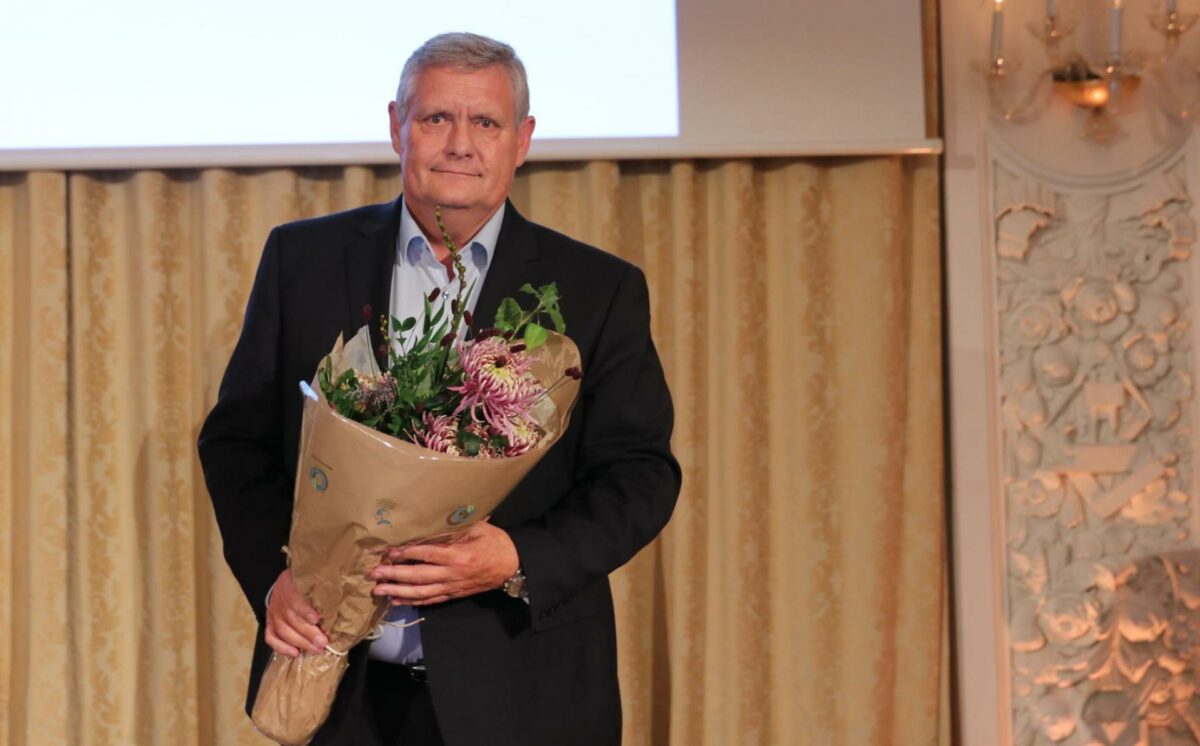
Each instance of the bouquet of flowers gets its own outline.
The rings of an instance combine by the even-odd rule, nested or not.
[[[579,349],[566,336],[555,284],[520,289],[535,302],[528,310],[512,297],[501,302],[493,326],[462,340],[459,332],[474,322],[464,302],[470,291],[460,286],[457,296],[449,300],[436,290],[426,299],[420,318],[382,319],[388,367],[380,369],[365,325],[348,344],[340,340],[319,366],[313,385],[300,383],[305,398],[292,524],[287,553],[295,586],[321,614],[329,644],[323,653],[289,657],[273,655],[261,681],[251,720],[262,733],[287,746],[307,744],[328,715],[350,648],[372,635],[387,612],[387,600],[372,595],[374,584],[367,576],[390,547],[422,542],[448,542],[491,513],[566,430],[581,378]],[[457,249],[442,227],[459,278],[464,276]],[[543,317],[556,331],[543,327]]]

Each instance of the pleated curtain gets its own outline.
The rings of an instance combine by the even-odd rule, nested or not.
[[[675,451],[685,472],[676,516],[660,538],[614,576],[626,745],[949,744],[949,672],[943,466],[938,165],[932,157],[560,163],[526,166],[514,184],[513,201],[526,216],[642,265],[650,281],[653,330],[676,406]],[[224,560],[193,445],[237,335],[257,260],[269,228],[281,222],[395,198],[401,186],[396,168],[349,168],[0,174],[0,743],[11,745],[263,744],[242,711],[254,622]]]

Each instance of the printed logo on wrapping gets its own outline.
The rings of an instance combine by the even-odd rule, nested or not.
[[[308,477],[312,488],[318,492],[323,492],[327,490],[329,486],[329,478],[328,474],[335,470],[318,458],[313,457],[311,461],[315,464],[309,469]]]
[[[458,508],[449,515],[447,522],[451,525],[456,526],[461,524],[468,520],[473,515],[476,510],[475,506],[471,505],[466,505]]]
[[[395,503],[391,500],[383,499],[376,502],[376,509],[374,514],[375,518],[375,525],[380,526],[391,526],[390,515],[391,509],[395,507]]]
[[[328,487],[329,481],[325,471],[318,467],[314,466],[310,471],[309,475],[311,484],[314,489],[319,492],[324,492]]]

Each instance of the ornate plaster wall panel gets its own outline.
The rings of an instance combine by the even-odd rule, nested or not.
[[[1191,253],[1196,233],[1182,156],[1139,181],[1099,192],[1057,187],[997,162],[992,172],[999,377],[999,426],[1002,432],[1007,632],[1013,736],[1017,744],[1200,744],[1200,555],[1192,530],[1195,495],[1192,424],[1195,368],[1192,348]]]

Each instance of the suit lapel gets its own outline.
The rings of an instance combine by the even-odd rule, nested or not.
[[[384,348],[384,339],[380,329],[379,317],[388,313],[390,290],[400,215],[401,203],[399,198],[391,203],[376,206],[367,212],[359,226],[359,234],[348,245],[345,252],[347,285],[347,340],[365,323],[369,325],[373,347],[381,366],[387,366],[386,354],[380,357],[379,350]]]
[[[545,269],[543,265],[532,226],[509,201],[506,205],[506,210],[498,239],[475,310],[474,330],[492,326],[497,308],[503,298],[513,296],[526,305],[529,300],[518,295],[519,288],[527,282],[537,286],[543,278]]]

